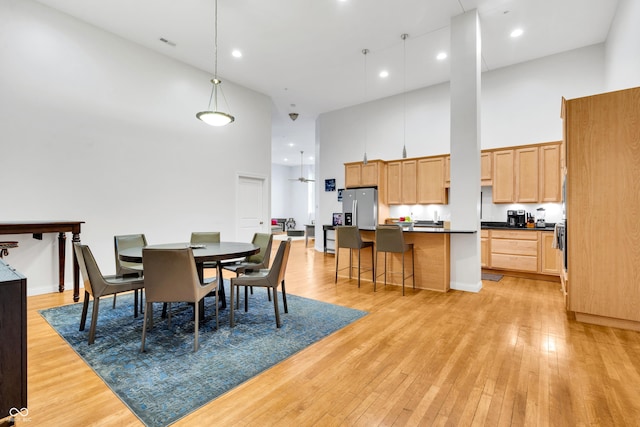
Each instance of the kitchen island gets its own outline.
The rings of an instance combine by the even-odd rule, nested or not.
[[[454,230],[437,227],[427,227],[403,226],[405,243],[413,243],[415,260],[415,283],[416,289],[424,289],[442,292],[447,292],[450,288],[450,234],[475,234],[477,230]],[[401,254],[387,254],[390,271],[401,271]],[[362,239],[375,241],[375,228],[360,228]],[[364,249],[361,258],[363,271],[370,267],[371,258],[368,254],[368,249]],[[387,275],[387,284],[402,286],[400,275]],[[347,256],[341,256],[341,264],[339,268],[347,267],[349,261]],[[409,272],[411,268],[410,254],[406,258],[406,268]],[[353,252],[353,265],[357,265],[357,251]],[[370,275],[364,273],[361,280],[370,280]],[[382,263],[384,255],[380,254],[378,263]],[[382,284],[384,279],[380,276],[378,285]],[[410,283],[405,286],[411,287]]]

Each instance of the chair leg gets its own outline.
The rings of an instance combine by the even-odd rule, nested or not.
[[[196,352],[198,348],[198,343],[199,323],[199,305],[197,301],[194,305],[195,314],[194,327],[194,352]]]
[[[85,290],[84,296],[83,307],[82,311],[80,324],[79,331],[83,331],[85,330],[86,320],[88,309],[88,305],[90,296],[88,292],[86,291]]]
[[[338,272],[339,260],[339,255],[340,249],[337,247],[335,250],[335,257],[336,261],[335,266],[335,279],[334,283],[337,283]]]
[[[113,302],[112,309],[115,309],[116,307],[116,294],[114,294],[113,297]]]
[[[138,290],[136,289],[134,289],[134,318],[137,318],[138,316]],[[116,294],[114,294],[114,306],[115,304],[115,298]]]
[[[413,288],[415,291],[415,255],[413,247],[411,248],[412,266],[412,278]]]
[[[361,251],[362,250],[358,249],[358,273],[357,271],[358,277],[358,288],[360,288],[361,276],[360,271],[361,273]]]
[[[288,313],[288,309],[286,297],[285,281],[283,278],[282,283],[282,293],[284,309],[285,313]]]
[[[273,297],[274,306],[276,322],[276,327],[279,328],[281,327],[279,312],[277,300],[277,292],[276,288],[274,288]]]
[[[246,286],[244,286],[244,306],[245,312],[248,312],[248,287]]]
[[[230,285],[231,290],[230,301],[230,327],[234,327],[234,309],[235,305],[234,302],[235,294],[235,290],[236,286],[234,284]]]
[[[219,317],[218,319],[219,313],[219,293],[217,289],[216,288],[215,299],[215,306],[216,326],[216,330],[219,330]]]
[[[376,291],[376,287],[377,277],[375,271],[374,271],[373,275],[374,291],[375,293]],[[378,253],[376,250],[375,255],[375,261],[374,266],[377,265],[378,261]],[[373,256],[374,258],[373,252],[374,250],[372,246],[372,263],[373,261]],[[374,268],[374,270],[378,270],[378,268]]]
[[[372,245],[371,248],[371,257],[372,275],[372,279],[374,282],[374,292],[375,290],[375,272],[374,253],[374,249]]]
[[[405,252],[403,252],[402,255],[402,294],[404,297],[405,293]]]
[[[92,316],[89,334],[89,339],[88,344],[90,345],[94,343],[95,339],[95,334],[97,322],[98,317],[99,303],[100,298],[96,298],[94,297],[93,301],[93,305]]]
[[[350,247],[349,252],[349,280],[353,279],[352,278],[352,268],[353,270],[352,263],[352,251],[353,251]]]
[[[141,344],[141,352],[145,352],[145,341],[147,328],[148,316],[150,316],[151,318],[151,322],[152,324],[152,307],[150,307],[152,303],[147,303],[147,307],[144,314],[143,319],[143,326]]]

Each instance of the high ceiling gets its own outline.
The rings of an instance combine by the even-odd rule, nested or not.
[[[617,6],[616,0],[218,0],[218,73],[220,77],[270,96],[274,104],[272,147],[272,162],[281,164],[300,165],[300,151],[304,151],[305,163],[313,163],[316,118],[321,113],[431,85],[449,81],[449,60],[436,60],[436,54],[449,51],[450,21],[452,17],[474,9],[478,10],[482,32],[482,68],[486,71],[605,41]],[[213,74],[214,0],[36,0],[41,3],[153,50]],[[370,50],[366,58],[367,80],[365,97],[363,47]],[[519,26],[524,32],[518,39],[510,37],[511,31]],[[233,48],[242,51],[241,59],[231,56]],[[291,111],[300,114],[295,122],[288,117]],[[381,70],[388,70],[388,78],[378,77]],[[409,34],[405,42],[400,38],[403,33]],[[233,99],[228,100],[233,111]]]

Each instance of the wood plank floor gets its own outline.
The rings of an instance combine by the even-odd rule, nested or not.
[[[403,298],[399,287],[380,286],[374,294],[371,281],[363,281],[359,290],[356,280],[340,279],[334,284],[334,258],[304,247],[304,242],[293,243],[286,279],[289,293],[368,311],[369,315],[295,355],[231,391],[174,424],[178,426],[208,425],[279,426],[479,425],[498,426],[547,425],[568,426],[577,425],[610,426],[640,425],[640,333],[579,323],[567,318],[558,283],[506,277],[499,282],[484,282],[481,293],[413,291],[409,288]],[[143,425],[37,313],[42,308],[71,303],[71,292],[30,297],[28,301],[28,397],[29,419],[17,424],[26,426],[130,426]]]

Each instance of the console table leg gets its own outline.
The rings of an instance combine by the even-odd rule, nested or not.
[[[65,287],[64,283],[65,269],[65,258],[66,238],[66,234],[63,232],[59,232],[58,240],[59,248],[59,292],[63,292]]]
[[[79,300],[79,285],[80,277],[79,266],[77,258],[75,254],[75,250],[73,250],[73,278],[74,282],[73,295],[73,301],[76,302]],[[72,238],[72,243],[80,243],[79,233],[73,233]]]

